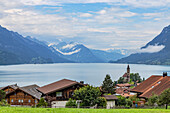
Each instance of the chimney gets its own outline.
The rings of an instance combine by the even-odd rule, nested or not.
[[[81,84],[84,84],[84,81],[80,81]]]
[[[163,72],[163,77],[167,76],[167,72]]]

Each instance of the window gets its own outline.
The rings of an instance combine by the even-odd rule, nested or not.
[[[18,100],[19,104],[21,101],[22,100]]]
[[[62,92],[56,92],[56,97],[61,97],[62,96]]]
[[[28,102],[30,103],[31,101],[29,98]]]
[[[35,103],[37,103],[37,100],[35,100]]]
[[[11,99],[11,102],[13,102],[13,99]]]
[[[23,103],[23,100],[20,101]]]

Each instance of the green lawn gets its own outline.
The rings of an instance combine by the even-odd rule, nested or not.
[[[77,109],[73,108],[75,109],[69,108],[30,108],[14,107],[0,107],[0,113],[170,113],[170,109],[166,110],[167,109]]]

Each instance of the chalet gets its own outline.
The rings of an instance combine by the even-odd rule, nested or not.
[[[170,88],[170,76],[167,76],[167,73],[164,73],[163,76],[161,76],[153,75],[146,80],[142,82],[142,83],[131,90],[131,92],[137,93],[137,95],[138,97],[146,99],[152,96],[153,93],[157,95],[159,95],[165,90],[169,88]]]
[[[37,89],[44,94],[43,95],[43,96],[50,106],[51,104],[51,107],[65,107],[66,103],[69,99],[70,98],[73,96],[74,90],[79,89],[79,88],[84,86],[84,83],[82,82],[78,82],[66,79],[62,79],[62,80],[46,85]]]
[[[17,84],[13,84],[15,85],[9,85],[0,89],[3,90],[7,93],[6,94],[5,100],[9,103],[8,104],[17,106],[19,105],[28,106],[32,106],[36,105],[39,101],[41,96],[41,93],[36,90],[39,86],[35,85],[31,85],[22,87],[17,86]]]

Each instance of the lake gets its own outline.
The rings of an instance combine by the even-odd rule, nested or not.
[[[17,83],[20,86],[35,84],[42,86],[59,80],[64,78],[79,81],[83,81],[92,85],[97,86],[101,85],[106,75],[106,74],[110,74],[112,79],[112,80],[116,80],[126,72],[127,64],[123,64],[105,63],[57,63],[55,64],[30,64],[16,65],[0,66],[0,87],[8,85]],[[150,77],[152,75],[162,75],[163,72],[170,72],[170,66],[156,65],[152,65],[134,64],[130,64],[131,72],[132,73],[139,73],[141,77],[145,77],[146,78]]]

